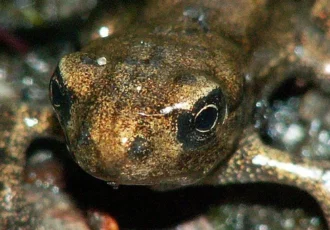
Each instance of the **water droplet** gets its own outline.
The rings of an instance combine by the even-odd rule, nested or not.
[[[102,26],[99,30],[99,34],[102,38],[107,37],[109,36],[110,32],[108,27],[104,26]]]
[[[37,123],[38,125],[38,119],[34,118],[30,118],[26,117],[28,118],[24,118],[24,121],[27,126],[32,127],[36,125]]]
[[[97,64],[100,66],[106,65],[107,64],[107,60],[106,57],[101,57],[97,59]]]

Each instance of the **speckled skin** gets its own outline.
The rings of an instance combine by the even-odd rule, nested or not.
[[[200,179],[200,175],[209,171],[231,152],[233,139],[237,136],[236,130],[232,128],[243,123],[243,110],[245,105],[241,105],[243,81],[243,77],[239,73],[235,64],[224,50],[210,49],[204,38],[194,37],[195,44],[175,36],[165,38],[153,35],[144,37],[128,37],[127,40],[113,38],[105,48],[103,42],[95,43],[81,52],[64,57],[59,64],[59,73],[55,76],[63,75],[63,81],[68,89],[67,93],[72,95],[69,121],[61,118],[62,124],[65,128],[70,149],[75,153],[76,160],[85,170],[99,178],[117,183],[135,184],[182,183],[192,184]],[[215,92],[217,97],[222,97],[226,104],[220,104],[218,121],[220,125],[211,132],[200,135],[200,143],[192,143],[198,140],[183,140],[184,144],[178,140],[178,132],[185,132],[178,129],[179,117],[187,111],[199,112],[193,105],[202,98],[206,98],[211,91]],[[86,56],[94,60],[98,57],[106,57],[108,63],[104,66],[83,63]],[[176,109],[168,113],[162,111],[167,107],[174,106],[184,102],[183,109]],[[225,41],[217,39],[217,46]],[[222,63],[222,69],[218,68],[218,63]],[[77,85],[77,81],[82,82],[83,86]],[[205,103],[201,101],[200,110]],[[235,83],[228,88],[229,82]],[[201,156],[200,145],[203,150]]]
[[[164,184],[194,184],[206,175],[233,151],[234,145],[240,132],[235,127],[244,126],[252,112],[251,108],[253,100],[244,97],[244,82],[242,54],[239,46],[215,33],[207,33],[191,18],[182,18],[183,7],[187,5],[185,1],[176,8],[169,2],[169,7],[175,16],[168,22],[161,24],[157,21],[170,12],[164,11],[163,15],[148,19],[158,6],[156,2],[151,2],[145,11],[146,19],[150,24],[139,25],[139,29],[134,28],[126,33],[103,40],[96,41],[79,52],[64,57],[60,62],[59,67],[51,82],[50,88],[53,95],[53,103],[66,134],[70,149],[81,167],[94,176],[116,184],[143,184],[147,185]],[[196,132],[191,126],[198,113],[207,103],[217,103],[218,118],[213,129],[207,132]],[[97,64],[97,60],[102,57],[106,59],[106,65]],[[212,102],[211,92],[215,93],[220,102]],[[70,105],[61,105],[61,98],[68,101]],[[247,87],[246,91],[250,91],[252,87]],[[156,29],[152,24],[157,24]]]
[[[287,153],[270,148],[263,144],[253,128],[254,103],[258,99],[266,98],[269,92],[292,73],[306,67],[314,70],[316,83],[320,83],[325,92],[329,90],[327,74],[324,70],[324,60],[329,59],[329,39],[325,35],[330,29],[322,20],[316,30],[310,17],[313,8],[313,18],[317,18],[323,1],[282,1],[278,3],[271,1],[228,1],[168,0],[149,2],[137,23],[123,33],[117,34],[110,38],[95,41],[81,51],[64,57],[52,78],[50,87],[52,103],[66,135],[68,146],[80,166],[94,176],[116,184],[142,184],[160,188],[164,186],[181,186],[193,184],[219,184],[265,182],[272,182],[292,185],[307,191],[319,201],[329,225],[330,219],[329,163],[297,159]],[[29,205],[24,201],[24,193],[20,187],[24,161],[24,152],[33,138],[48,134],[53,125],[49,108],[28,104],[17,104],[17,106],[2,106],[3,117],[1,121],[1,161],[0,198],[1,226],[12,226],[20,221],[24,224],[28,221]],[[210,112],[211,121],[197,122],[205,110]],[[39,122],[31,127],[23,122],[30,117],[36,118]]]
[[[251,126],[253,107],[256,99],[265,98],[281,82],[294,73],[307,68],[315,73],[315,80],[327,89],[328,76],[324,69],[324,60],[329,59],[329,42],[322,31],[317,32],[309,16],[312,8],[323,3],[310,1],[298,2],[282,1],[278,3],[263,1],[188,1],[162,1],[150,1],[144,12],[142,23],[112,37],[95,41],[81,51],[64,57],[52,79],[50,88],[54,107],[65,131],[69,147],[79,165],[92,175],[115,184],[142,184],[160,188],[167,185],[175,187],[192,184],[218,184],[264,182],[274,182],[296,186],[308,192],[316,198],[322,207],[329,224],[330,218],[329,163],[297,159],[284,152],[265,146]],[[217,121],[204,132],[198,131],[197,117],[209,105],[217,107]],[[216,90],[216,99],[211,97]]]

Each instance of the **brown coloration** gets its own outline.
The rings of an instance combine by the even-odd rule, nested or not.
[[[121,33],[127,29],[137,18],[137,14],[141,6],[140,2],[131,2],[128,6],[124,7],[121,1],[114,0],[116,1],[108,1],[100,2],[95,10],[91,14],[88,19],[87,25],[83,29],[80,36],[81,38],[80,43],[84,46],[89,43],[93,40],[110,36],[112,36],[115,34]]]
[[[122,28],[117,27],[118,34],[109,39],[96,41],[78,53],[65,56],[60,63],[58,75],[52,79],[52,98],[68,140],[68,144],[80,165],[92,175],[121,184],[146,184],[156,186],[163,184],[185,185],[197,182],[207,184],[249,183],[254,182],[273,182],[296,186],[310,193],[320,204],[330,224],[329,163],[297,158],[264,145],[249,127],[251,122],[248,121],[253,110],[252,104],[255,98],[264,97],[286,78],[302,69],[313,72],[317,82],[324,91],[330,92],[329,1],[323,0],[310,1],[222,0],[174,0],[156,1],[150,0],[137,24],[125,33]],[[33,203],[41,199],[44,206],[54,196],[27,188],[23,188],[23,170],[25,163],[25,150],[33,138],[46,135],[55,127],[48,107],[19,103],[8,104],[1,101],[0,140],[0,211],[1,215],[0,228],[37,228],[36,216],[62,220],[66,219],[69,224],[79,222],[81,230],[87,228],[82,215],[69,205],[52,201],[50,206],[57,204],[56,210],[46,207],[40,211]],[[110,223],[110,228],[116,228],[111,218],[107,216],[104,224]],[[115,17],[111,24],[126,27],[130,20],[120,25]],[[239,146],[234,145],[243,131],[242,140]],[[244,86],[244,73],[247,81]]]
[[[316,0],[311,12],[311,16],[314,21],[323,29],[326,31],[328,38],[330,37],[330,2],[326,0]]]
[[[58,136],[54,132],[59,127],[55,122],[52,110],[47,106],[41,106],[23,103],[17,105],[9,104],[3,102],[1,106],[2,118],[0,124],[0,170],[1,174],[0,183],[0,229],[39,229],[43,228],[50,229],[89,229],[83,215],[75,206],[71,200],[71,198],[64,194],[27,185],[24,180],[24,172],[26,164],[25,157],[25,153],[28,147],[35,138],[52,136],[53,137]],[[57,182],[62,179],[54,177],[62,177],[63,174],[49,177],[45,171],[42,175],[38,174],[39,179],[44,176],[46,177],[45,183],[50,183],[49,179],[58,186],[62,186]],[[53,170],[58,172],[58,168]],[[31,166],[30,161],[27,165]]]
[[[54,159],[52,152],[45,150],[38,150],[33,156],[28,159],[25,169],[25,176],[24,181],[27,183],[36,185],[38,187],[49,188],[56,191],[60,189],[64,189],[66,186],[64,179],[65,177],[64,168],[62,164],[56,159]]]
[[[67,230],[91,230],[82,211],[76,207],[70,196],[64,193],[55,193],[52,191],[42,188],[38,188],[32,185],[26,185],[21,187],[23,187],[25,202],[29,204],[29,211],[33,211],[26,214],[30,219],[25,222],[22,229],[32,230],[37,229]],[[9,229],[16,229],[20,227],[18,222],[12,224]]]
[[[183,29],[185,32],[190,33],[196,30],[202,30],[213,33],[220,34],[225,37],[233,38],[236,41],[241,42],[247,45],[251,45],[251,41],[257,36],[258,31],[266,25],[268,21],[269,13],[268,4],[269,4],[267,0],[244,0],[246,1],[236,0],[229,1],[223,0],[165,0],[161,1],[155,0],[149,0],[144,12],[144,19],[158,30],[161,31],[163,30],[168,32],[172,30],[179,31]]]
[[[265,99],[284,80],[301,71],[312,72],[320,79],[322,88],[327,91],[329,87],[325,84],[329,78],[329,41],[324,30],[316,30],[309,17],[313,5],[323,1],[247,1],[247,3],[220,1],[167,0],[163,1],[150,1],[144,12],[144,23],[111,38],[95,41],[81,51],[64,57],[59,64],[59,71],[51,80],[52,100],[67,137],[69,146],[79,165],[92,175],[117,184],[145,184],[160,187],[164,184],[181,186],[194,183],[213,184],[268,182],[287,184],[306,190],[318,200],[330,224],[329,163],[303,160],[264,145],[251,129],[251,116],[255,99]],[[241,145],[235,146],[240,133],[242,138]],[[229,37],[239,42],[241,47],[230,42]],[[202,112],[208,106],[215,109],[208,110],[211,114]],[[227,11],[237,3],[236,11]],[[218,118],[215,127],[213,120],[208,119]],[[240,12],[245,3],[246,11]],[[256,12],[260,12],[254,17],[249,17]],[[206,128],[206,132],[197,131]]]
[[[219,169],[211,176],[202,182],[204,184],[228,184],[266,182],[270,182],[293,185],[311,194],[319,203],[324,213],[328,224],[330,223],[330,189],[329,185],[330,179],[330,162],[321,162],[305,159],[299,159],[282,151],[274,149],[263,144],[257,134],[250,130],[246,130],[245,138],[242,139],[238,146],[238,150],[233,155],[226,163],[221,165]]]
[[[32,206],[24,197],[25,192],[22,187],[23,173],[23,168],[25,164],[25,152],[32,139],[40,135],[45,135],[49,134],[52,117],[52,114],[50,108],[36,108],[32,109],[26,104],[17,105],[17,106],[3,104],[1,108],[3,114],[0,125],[1,129],[0,147],[0,168],[1,174],[0,185],[0,210],[1,216],[0,227],[7,229],[16,226],[24,226],[29,225],[30,212],[32,211]]]
[[[195,37],[195,43],[190,42],[191,37],[181,38],[174,36],[163,39],[163,36],[153,35],[140,37],[112,38],[96,41],[79,53],[70,54],[62,59],[59,65],[59,71],[64,83],[58,88],[63,88],[72,95],[69,121],[61,118],[71,149],[79,165],[96,177],[117,183],[131,184],[194,183],[215,166],[231,152],[233,143],[237,136],[237,131],[231,128],[242,124],[242,111],[246,105],[241,106],[243,91],[243,77],[239,72],[238,67],[226,52],[209,47],[213,37],[201,39]],[[185,113],[191,113],[194,117],[198,111],[195,105],[197,101],[208,96],[214,90],[219,90],[223,96],[223,101],[218,109],[223,116],[219,118],[218,123],[206,136],[210,136],[207,142],[193,149],[178,140],[179,127],[178,120]],[[144,140],[140,145],[148,144],[149,153],[142,156],[132,156],[131,148],[137,148],[136,144],[139,137]],[[108,62],[104,65],[98,65],[91,62],[86,63],[86,56],[95,60],[104,56]],[[186,75],[192,75],[194,80],[183,80]],[[218,47],[223,43],[219,38],[214,47]],[[185,152],[185,148],[191,149]]]
[[[89,211],[88,216],[91,228],[97,230],[119,230],[119,228],[118,224],[115,219],[108,214],[106,213],[95,211]]]

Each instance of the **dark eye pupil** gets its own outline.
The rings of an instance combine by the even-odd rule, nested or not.
[[[211,130],[216,125],[218,118],[218,110],[216,106],[214,105],[207,105],[199,111],[195,117],[195,127],[197,131],[202,132],[207,132]]]

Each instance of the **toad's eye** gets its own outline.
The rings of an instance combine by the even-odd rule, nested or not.
[[[182,113],[178,118],[178,130],[177,137],[179,141],[183,144],[183,148],[187,150],[192,150],[203,146],[208,144],[216,138],[216,134],[217,126],[222,123],[225,118],[226,110],[226,104],[224,96],[221,90],[218,88],[213,90],[207,95],[199,99],[194,105],[192,111]]]
[[[208,132],[212,130],[215,126],[217,122],[218,118],[219,115],[217,106],[213,104],[211,104],[204,107],[199,111],[195,117],[195,122],[194,120],[195,125],[195,129],[200,132]]]
[[[51,102],[58,115],[59,118],[63,124],[67,122],[70,118],[71,97],[69,91],[65,88],[59,67],[58,66],[52,77],[50,83],[49,87],[50,97]]]

